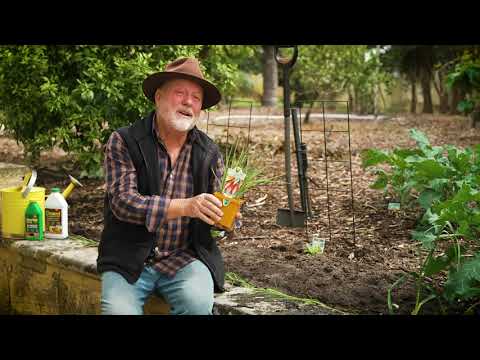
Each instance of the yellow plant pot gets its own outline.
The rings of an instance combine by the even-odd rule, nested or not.
[[[228,197],[223,194],[219,192],[215,192],[214,195],[216,197],[222,202],[222,206],[221,210],[222,210],[224,214],[222,219],[217,223],[213,225],[225,231],[232,231],[234,226],[235,217],[244,201],[245,200],[236,199]]]

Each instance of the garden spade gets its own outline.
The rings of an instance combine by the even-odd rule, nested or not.
[[[301,132],[300,126],[298,118],[298,108],[292,108],[292,120],[294,136],[295,146],[295,150],[297,162],[298,179],[299,183],[302,209],[310,218],[312,216],[311,211],[310,200],[308,190],[307,170],[308,166],[307,155],[307,147],[305,143],[301,142],[300,132]]]
[[[281,208],[277,209],[277,224],[279,225],[293,227],[305,227],[305,212],[293,209],[293,202],[291,176],[291,160],[290,156],[291,152],[290,147],[290,98],[289,75],[290,70],[296,62],[298,54],[298,49],[296,45],[280,45],[275,47],[275,59],[283,68],[283,76],[284,120],[284,147],[285,159],[286,181],[288,200],[288,209]],[[279,54],[279,48],[293,48],[293,54],[291,58]]]

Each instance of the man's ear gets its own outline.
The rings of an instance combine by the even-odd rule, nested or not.
[[[154,95],[154,101],[156,107],[161,94],[161,89],[159,88],[157,88]]]

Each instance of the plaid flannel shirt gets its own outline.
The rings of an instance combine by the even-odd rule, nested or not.
[[[161,174],[163,178],[163,186],[158,195],[148,196],[139,194],[137,188],[137,175],[126,145],[118,132],[113,132],[106,146],[104,165],[106,174],[106,188],[111,197],[111,209],[114,215],[122,221],[146,226],[149,232],[156,232],[156,246],[152,255],[148,260],[157,270],[173,278],[178,270],[196,259],[194,253],[186,247],[189,234],[190,217],[183,217],[167,220],[166,215],[171,199],[184,198],[189,198],[193,196],[193,178],[190,160],[194,133],[190,131],[173,167],[172,168],[170,158],[162,141],[158,135],[156,121],[153,121],[152,131],[154,136],[157,140],[156,145]],[[219,157],[215,171],[217,178],[221,179],[224,170],[224,165],[221,157]],[[213,190],[218,191],[219,185],[214,176]]]

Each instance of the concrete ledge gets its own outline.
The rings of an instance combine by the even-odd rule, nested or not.
[[[0,314],[100,314],[101,281],[96,269],[97,247],[87,247],[82,239],[73,236],[65,240],[25,241],[14,241],[3,239],[0,243]],[[168,314],[169,306],[161,299],[157,297],[151,297],[145,307],[145,314]]]
[[[25,241],[14,241],[3,239],[0,243],[0,314],[99,314],[101,285],[100,278],[96,270],[97,247],[85,246],[84,238],[73,236],[65,240]],[[214,314],[227,315],[303,314],[340,314],[341,312],[319,306],[303,306],[289,301],[269,299],[252,289],[239,287],[227,284],[225,293],[215,295]],[[146,314],[168,314],[169,307],[162,298],[151,296],[144,309]]]

